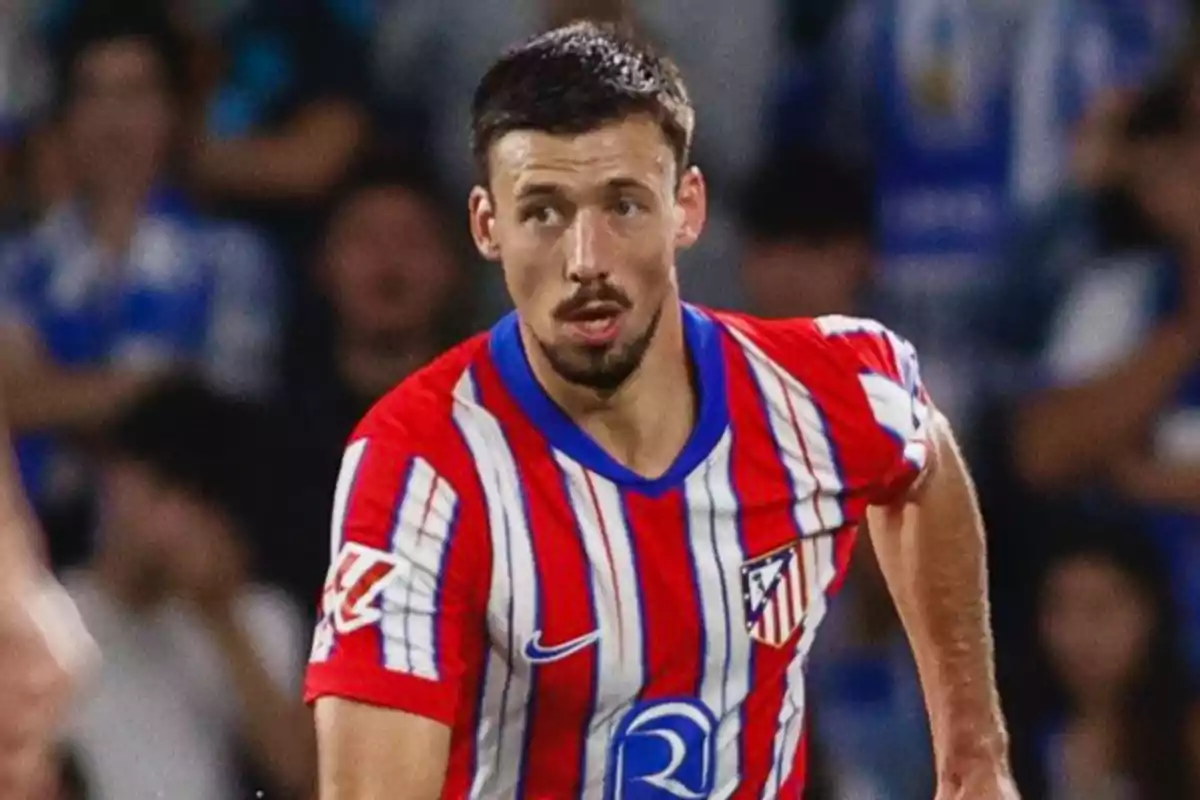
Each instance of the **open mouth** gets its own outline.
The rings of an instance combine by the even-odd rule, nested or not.
[[[624,311],[620,305],[613,303],[591,303],[561,315],[561,319],[571,336],[582,341],[589,346],[599,346],[611,343],[617,337],[621,317]]]

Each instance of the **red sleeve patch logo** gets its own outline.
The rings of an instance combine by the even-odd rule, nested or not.
[[[335,631],[340,634],[347,634],[376,623],[383,617],[383,611],[377,601],[384,590],[401,575],[402,565],[395,555],[355,543],[347,543],[341,550],[328,575],[322,597],[322,610],[326,619],[331,620]]]

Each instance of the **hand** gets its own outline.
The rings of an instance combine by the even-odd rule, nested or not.
[[[0,576],[0,798],[31,798],[41,796],[40,789],[54,758],[55,730],[77,680],[96,659],[96,650],[74,606],[62,588],[47,575],[14,574]]]
[[[1019,800],[1019,794],[1007,766],[986,762],[980,762],[963,768],[950,767],[940,779],[935,800]]]
[[[178,513],[170,513],[172,528],[178,532],[177,542],[168,560],[173,585],[178,595],[206,620],[210,621],[226,616],[246,581],[248,554],[227,522],[218,514],[209,509],[195,505],[193,500],[180,498]]]

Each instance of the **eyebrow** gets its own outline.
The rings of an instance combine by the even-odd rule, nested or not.
[[[559,195],[563,193],[563,188],[560,184],[546,183],[530,183],[521,187],[517,194],[518,198],[542,197]],[[633,189],[644,191],[650,190],[643,182],[627,177],[616,177],[604,182],[603,189],[607,191]]]

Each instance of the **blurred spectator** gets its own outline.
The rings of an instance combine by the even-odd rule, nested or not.
[[[0,5],[0,230],[6,231],[22,221],[25,197],[22,141],[45,110],[52,89],[50,64],[37,36],[36,15],[37,10],[35,0],[1,0]]]
[[[1032,209],[1052,199],[1076,177],[1071,174],[1073,141],[1079,126],[1098,107],[1112,102],[1113,98],[1139,90],[1161,70],[1181,44],[1188,27],[1189,0],[1043,0],[1025,3],[1026,13],[1014,60],[1012,174],[1013,197],[1019,210]]]
[[[1042,369],[1047,387],[1030,400],[1019,417],[1015,446],[1017,465],[1028,484],[1044,492],[1073,490],[1101,484],[1152,512],[1149,530],[1170,555],[1177,587],[1186,606],[1191,656],[1200,668],[1200,454],[1197,420],[1200,407],[1200,176],[1200,134],[1187,109],[1192,78],[1186,75],[1147,95],[1126,122],[1113,157],[1116,188],[1076,200],[1075,222],[1062,230],[1060,240],[1076,242],[1076,256],[1087,266],[1070,281],[1050,331]]]
[[[293,359],[281,405],[294,433],[296,475],[289,482],[294,489],[285,524],[278,526],[289,558],[277,560],[275,577],[306,602],[316,601],[328,562],[327,533],[331,496],[347,438],[371,405],[406,376],[469,333],[471,294],[465,280],[461,249],[440,188],[424,164],[400,155],[365,159],[334,194],[316,269],[316,280],[332,317],[329,327],[316,325],[318,336]]]
[[[864,314],[873,273],[873,198],[867,177],[829,152],[806,150],[772,156],[759,166],[743,190],[741,221],[747,241],[740,274],[753,312],[773,318]]]
[[[780,135],[786,143],[814,135],[874,163],[877,176],[880,256],[878,313],[922,350],[924,375],[942,410],[965,431],[977,421],[991,392],[1007,387],[988,319],[991,301],[1004,278],[1002,256],[1014,217],[1023,206],[1025,193],[1044,195],[1058,187],[1027,186],[1048,160],[1044,150],[1026,156],[1020,149],[1029,142],[1048,144],[1053,162],[1083,108],[1103,87],[1138,82],[1164,53],[1163,37],[1178,34],[1181,0],[1048,0],[1044,2],[961,3],[956,0],[854,0],[824,48],[796,72],[824,90],[800,92],[809,102],[787,107]],[[813,96],[824,98],[823,108],[812,109]]]
[[[224,400],[191,383],[173,383],[144,398],[123,417],[110,437],[103,467],[98,551],[84,569],[64,575],[64,581],[105,656],[99,673],[82,693],[67,732],[96,798],[114,800],[163,796],[219,800],[251,795],[237,789],[237,749],[243,745],[277,792],[265,796],[303,797],[310,791],[314,757],[310,720],[298,696],[304,651],[303,628],[296,610],[282,593],[250,582],[247,539],[275,505],[266,487],[261,419],[247,406]]]
[[[209,76],[204,117],[190,161],[192,175],[206,195],[269,231],[293,258],[299,258],[312,243],[316,210],[352,165],[359,148],[369,137],[368,96],[370,82],[368,63],[369,33],[372,23],[368,4],[349,0],[254,0],[216,5],[221,12],[202,17],[193,9],[190,19],[212,58],[201,72]]]
[[[1029,800],[1123,800],[1127,798],[1180,798],[1200,796],[1200,715],[1187,676],[1165,569],[1154,549],[1145,547],[1143,532],[1112,520],[1098,525],[1076,515],[1048,532],[1054,536],[1050,556],[1045,562],[1040,583],[1035,642],[1023,649],[1008,705],[1014,745],[1014,759],[1023,797]]]
[[[166,369],[194,367],[219,386],[237,394],[263,394],[271,388],[277,332],[272,264],[262,241],[245,229],[215,222],[196,213],[174,185],[171,164],[179,142],[184,87],[183,46],[161,15],[132,6],[127,11],[81,11],[63,37],[60,58],[62,131],[77,181],[73,197],[59,204],[35,230],[9,248],[0,275],[0,364],[11,422],[21,433],[74,434],[99,429]],[[70,454],[39,437],[21,442],[22,467],[42,510],[77,492],[79,467]]]

